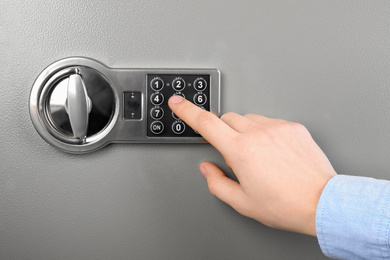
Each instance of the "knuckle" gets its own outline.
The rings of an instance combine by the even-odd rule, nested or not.
[[[290,125],[295,128],[298,129],[306,129],[305,126],[300,123],[296,122],[290,122]]]
[[[294,122],[290,122],[291,127],[296,131],[299,133],[305,134],[309,132],[308,131],[306,127],[300,123]]]
[[[257,116],[257,115],[250,113],[248,113],[243,116],[245,117],[253,117]]]
[[[234,116],[236,114],[232,112],[228,112],[224,114],[221,116],[222,121],[223,120],[225,120],[230,118]]]
[[[297,137],[299,136],[303,137],[309,135],[309,133],[305,126],[299,123],[286,121],[282,121],[274,124],[273,125],[269,130],[268,135],[272,137],[272,136],[276,137],[280,135],[287,136],[293,136]]]
[[[209,181],[208,186],[209,190],[212,195],[216,197],[218,197],[218,193],[217,188],[214,183],[210,182]]]
[[[206,111],[201,111],[198,117],[198,123],[200,127],[204,127],[209,125],[214,119],[214,115]]]
[[[240,151],[234,154],[234,158],[232,160],[244,163],[245,164],[250,162],[252,157],[250,155],[254,153],[255,153],[258,148],[258,143],[257,141],[245,138],[239,138],[233,143],[232,148],[236,151]]]
[[[242,215],[247,216],[248,216],[247,210],[241,205],[239,203],[235,202],[231,202],[229,205],[236,211]]]

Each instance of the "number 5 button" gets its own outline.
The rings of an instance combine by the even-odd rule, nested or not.
[[[200,92],[198,93],[194,96],[194,103],[200,106],[200,105],[204,105],[205,104],[207,100],[207,96],[203,93]]]

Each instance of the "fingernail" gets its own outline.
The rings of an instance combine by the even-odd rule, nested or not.
[[[169,102],[174,104],[179,103],[183,100],[183,97],[178,95],[175,95],[171,97],[169,101]]]
[[[201,164],[199,168],[202,175],[206,180],[206,175],[207,175],[205,167],[202,165]]]

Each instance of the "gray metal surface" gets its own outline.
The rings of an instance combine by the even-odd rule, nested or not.
[[[327,154],[338,173],[390,178],[390,33],[389,2],[385,0],[261,1],[159,1],[49,1],[39,0],[33,1],[5,0],[0,3],[0,112],[0,134],[2,138],[0,145],[0,259],[324,259],[315,238],[271,229],[237,214],[230,208],[210,195],[198,169],[199,162],[209,160],[222,166],[231,175],[219,154],[209,144],[113,144],[89,155],[70,155],[51,147],[36,132],[29,117],[28,106],[30,88],[37,75],[51,62],[69,56],[93,57],[110,67],[139,68],[173,67],[180,68],[216,67],[222,72],[221,112],[256,113],[300,122],[308,127],[315,139]]]

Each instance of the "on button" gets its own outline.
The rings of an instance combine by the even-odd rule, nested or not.
[[[162,122],[158,121],[155,121],[151,123],[150,127],[151,131],[155,134],[161,134],[163,132],[164,128],[164,126]]]

